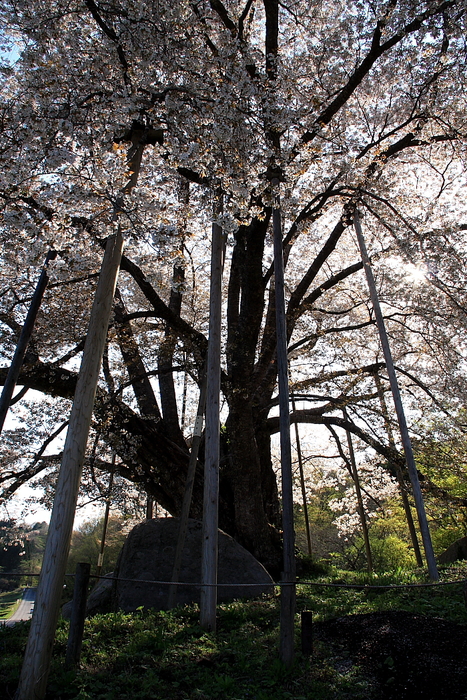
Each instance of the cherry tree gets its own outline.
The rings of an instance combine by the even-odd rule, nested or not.
[[[20,383],[45,395],[52,412],[46,421],[52,433],[66,418],[67,401],[72,397],[102,246],[118,209],[126,245],[94,417],[94,443],[88,464],[93,470],[110,471],[113,450],[119,476],[141,487],[173,515],[180,512],[189,457],[190,426],[181,406],[181,378],[186,375],[192,396],[203,382],[207,342],[208,309],[206,288],[209,236],[215,192],[223,192],[224,210],[216,219],[227,235],[221,389],[224,402],[221,455],[219,524],[274,571],[280,564],[280,504],[270,448],[271,435],[278,432],[272,246],[273,179],[280,182],[287,299],[287,323],[292,389],[300,403],[291,420],[349,431],[392,463],[403,460],[388,440],[374,377],[388,387],[351,220],[356,203],[361,208],[395,357],[415,420],[422,407],[445,409],[445,398],[462,397],[463,329],[465,325],[462,289],[450,286],[458,274],[464,275],[465,197],[465,9],[462,1],[306,2],[299,0],[199,0],[167,4],[132,0],[5,2],[0,10],[5,44],[13,43],[20,58],[2,66],[0,199],[2,203],[1,330],[5,357],[11,356],[40,260],[51,245],[59,251]],[[7,496],[28,478],[51,474],[55,457],[44,453],[34,434],[32,415],[24,418],[31,445],[14,435],[0,475]],[[203,449],[194,485],[192,516],[201,516]],[[413,268],[427,272],[416,285],[409,273]]]

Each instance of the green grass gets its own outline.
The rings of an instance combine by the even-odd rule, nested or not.
[[[0,620],[5,620],[9,618],[15,611],[19,605],[18,601],[22,598],[23,594],[23,589],[19,588],[12,591],[4,593],[0,593]]]
[[[467,623],[467,611],[464,601],[462,584],[422,587],[415,585],[430,582],[423,572],[400,571],[393,573],[369,575],[365,573],[335,571],[333,576],[312,578],[312,586],[299,585],[297,591],[297,605],[314,611],[314,620],[319,621],[343,615],[393,610],[398,610],[440,617],[458,623]],[[445,583],[467,578],[467,563],[460,563],[441,571],[441,581]],[[363,590],[334,587],[319,587],[319,583],[369,586]],[[379,587],[404,584],[406,588],[383,589]]]
[[[59,621],[46,700],[148,700],[159,698],[166,700],[325,700],[365,699],[370,695],[367,681],[359,675],[358,668],[336,669],[326,649],[318,647],[310,660],[297,651],[294,668],[286,670],[278,659],[280,599],[276,594],[253,601],[224,604],[218,606],[218,628],[216,634],[207,633],[200,627],[198,606],[188,606],[168,612],[140,611],[132,614],[118,613],[97,616],[86,621],[80,668],[75,672],[65,672],[63,667],[69,623]],[[437,616],[467,624],[467,615],[462,595],[462,585],[433,588],[354,590],[299,584],[297,591],[296,649],[300,649],[299,632],[299,615],[302,610],[312,610],[317,621],[343,615],[397,609]],[[12,697],[17,684],[29,623],[0,630],[0,697]],[[314,578],[313,584],[340,583],[384,585],[401,582],[402,573],[369,578],[345,572],[334,572],[333,576]],[[467,567],[458,567],[442,574],[445,580],[467,576]],[[424,581],[423,575],[406,574],[407,583]]]

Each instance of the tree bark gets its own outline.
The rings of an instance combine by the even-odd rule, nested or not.
[[[181,446],[186,446],[180,426],[173,371],[173,360],[174,352],[178,339],[169,324],[166,324],[165,335],[158,352],[159,383],[161,402],[161,407],[168,436],[172,441]],[[171,311],[179,316],[181,311],[182,295],[180,288],[184,279],[184,269],[176,265],[173,271],[172,287],[170,294],[169,307]]]

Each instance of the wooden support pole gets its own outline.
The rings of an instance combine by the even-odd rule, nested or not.
[[[172,582],[175,583],[179,581],[182,560],[182,556],[188,528],[188,522],[192,499],[192,495],[195,477],[197,460],[202,436],[203,424],[203,419],[206,401],[206,377],[203,377],[200,393],[192,440],[190,456],[185,487],[185,491],[180,516],[178,537],[174,560],[172,575]],[[170,585],[167,606],[169,610],[176,605],[177,585]]]
[[[48,281],[47,269],[48,263],[56,258],[57,252],[52,249],[47,255],[25,320],[5,382],[0,399],[0,433],[1,433],[20,372],[42,300]]]
[[[274,265],[276,319],[277,359],[280,431],[282,494],[283,524],[283,555],[284,569],[282,576],[280,624],[280,659],[288,669],[292,666],[294,655],[294,622],[296,602],[293,503],[293,489],[290,428],[286,317],[284,289],[284,270],[280,197],[277,195],[273,211]],[[274,177],[272,183],[278,190],[280,181]]]
[[[352,478],[354,482],[357,499],[357,506],[361,524],[366,554],[368,571],[371,575],[373,569],[372,555],[369,538],[368,528],[366,520],[364,507],[359,478],[351,434],[347,429],[346,434],[349,452],[350,463]],[[343,412],[345,420],[348,420],[348,415],[345,408]]]
[[[308,553],[310,557],[312,553],[311,533],[307,503],[306,491],[302,456],[299,432],[297,420],[294,424],[295,428],[295,435],[297,456],[299,468],[299,472],[301,489],[305,523],[305,527],[307,540]],[[296,409],[294,396],[292,394],[292,407],[294,414]]]
[[[414,522],[403,475],[400,465],[397,462],[393,465],[395,469],[402,501],[417,564],[418,567],[423,567],[423,562]],[[376,373],[374,376],[381,408],[385,423],[389,443],[391,447],[395,448],[395,442],[389,418],[389,414],[380,377]]]
[[[112,486],[113,486],[114,474],[116,456],[115,451],[112,456],[112,468],[109,482],[108,495],[106,502],[104,517],[103,528],[96,571],[97,576],[100,576],[102,571],[106,539],[110,510]]]
[[[71,615],[65,662],[65,668],[70,669],[74,668],[79,664],[84,630],[86,611],[87,594],[90,576],[90,563],[78,563],[76,567]]]
[[[122,236],[120,230],[108,238],[103,262],[95,296],[71,413],[56,490],[37,593],[35,608],[25,653],[16,700],[42,700],[45,695],[56,626],[60,610],[61,596],[86,446],[89,432],[100,367],[105,344],[123,246]]]
[[[202,544],[202,559],[200,607],[200,625],[208,631],[215,631],[216,627],[218,545],[218,510],[220,431],[220,377],[222,284],[225,246],[225,239],[221,226],[214,220],[212,230],[209,330],[207,365],[207,389],[206,406],[204,490]],[[222,211],[222,195],[217,193],[214,215],[215,219]]]
[[[180,427],[183,433],[185,427],[186,417],[187,398],[188,380],[188,372],[185,366],[183,382],[182,399],[181,416],[180,421]],[[184,356],[184,365],[188,364],[187,363],[187,354],[185,351]]]
[[[380,305],[374,278],[361,227],[357,209],[354,216],[354,225],[367,280],[378,329],[397,416],[408,470],[412,486],[417,514],[429,573],[431,580],[439,580],[439,575],[434,554],[432,543],[416,466],[406,420],[388,338]]]
[[[147,497],[146,504],[146,520],[153,519],[154,515],[154,500],[152,496],[148,495]]]

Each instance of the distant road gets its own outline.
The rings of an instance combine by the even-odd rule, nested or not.
[[[24,590],[23,597],[16,612],[6,621],[6,626],[13,626],[17,622],[31,619],[36,595],[36,588],[26,588]]]

